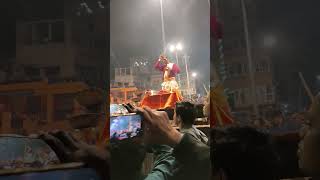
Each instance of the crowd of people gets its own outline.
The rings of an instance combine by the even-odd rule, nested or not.
[[[168,116],[165,112],[153,110],[149,108],[136,108],[131,110],[144,116],[144,132],[143,137],[131,139],[118,144],[109,144],[104,148],[99,148],[79,142],[67,133],[63,132],[49,133],[40,136],[50,145],[63,162],[78,161],[83,161],[90,167],[96,169],[103,179],[158,180],[180,180],[197,179],[201,180],[212,179],[237,180],[241,179],[252,180],[275,180],[284,178],[303,177],[311,177],[316,180],[320,174],[320,159],[318,155],[320,148],[319,118],[320,114],[320,97],[317,97],[310,110],[304,117],[308,120],[300,136],[287,134],[275,136],[271,131],[264,131],[254,127],[239,126],[219,127],[211,128],[211,134],[207,136],[193,125],[195,117],[194,106],[189,102],[176,103],[174,119],[179,126],[180,132],[170,125]],[[142,164],[147,153],[153,153],[155,157],[153,167],[150,173],[146,175],[141,174]],[[291,142],[292,147],[289,153],[282,146],[288,147]],[[294,148],[299,144],[299,148]]]
[[[286,117],[281,114],[281,112],[279,112],[272,116],[271,119],[262,119],[253,120],[249,123],[255,128],[260,129],[273,133],[278,134],[292,132],[298,132],[303,125],[304,121],[304,115],[301,113],[294,113],[286,116]]]

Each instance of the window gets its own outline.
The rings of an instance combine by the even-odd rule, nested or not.
[[[236,105],[239,105],[240,104],[239,91],[238,90],[234,90],[233,95],[234,93],[234,100]]]
[[[240,94],[240,98],[241,102],[240,100],[241,104],[245,104],[246,103],[246,99],[244,90],[242,89],[241,88]]]
[[[29,45],[34,44],[46,44],[50,42],[61,43],[63,43],[65,39],[65,28],[64,21],[56,21],[54,22],[45,22],[29,24],[26,25],[26,32],[25,43]]]
[[[115,75],[118,76],[120,75],[120,72],[118,68],[116,68],[115,71]]]
[[[263,61],[264,62],[258,62],[256,65],[256,72],[269,72],[269,64],[268,63]]]
[[[120,76],[121,75],[122,76],[126,74],[126,69],[124,68],[119,69],[121,70]]]
[[[269,72],[268,68],[269,70],[268,66],[268,63],[266,62],[261,62],[261,65],[263,72]]]
[[[34,29],[35,31],[33,35],[34,35],[33,40],[34,41],[35,41],[39,43],[48,43],[49,39],[49,28],[48,23],[37,23],[39,24],[35,24],[35,29]]]
[[[250,93],[248,88],[242,88],[244,89],[239,89],[235,90],[231,93],[232,95],[232,97],[234,101],[233,103],[237,106],[243,106],[248,104],[249,102],[250,96],[249,92]]]
[[[39,78],[40,76],[40,69],[35,67],[26,67],[24,70],[26,75],[29,77],[34,78]]]
[[[33,25],[31,24],[27,24],[26,28],[25,43],[25,44],[30,45],[32,45],[32,41],[33,41],[32,37],[33,29]]]
[[[60,67],[56,66],[54,67],[49,67],[45,68],[45,73],[48,78],[57,78],[59,76],[60,72]]]
[[[64,42],[65,37],[64,36],[65,28],[64,30],[65,26],[63,21],[58,21],[60,22],[56,22],[52,23],[49,27],[51,27],[51,31],[50,29],[51,35],[51,39],[49,39],[50,41],[55,42]]]
[[[41,111],[41,96],[30,96],[26,97],[26,99],[27,103],[26,101],[27,106],[26,109],[27,109],[27,113],[30,114],[40,113]]]
[[[126,71],[126,75],[130,75],[131,73],[129,68],[125,69]]]
[[[235,71],[237,75],[241,75],[242,73],[242,68],[241,64],[235,64]]]
[[[89,24],[88,27],[89,32],[94,32],[95,26],[94,28],[94,24]]]
[[[236,72],[235,74],[234,68],[234,64],[230,64],[229,68],[229,72],[230,76],[231,77],[235,76]]]
[[[248,65],[246,64],[242,64],[242,72],[244,73],[248,73]]]
[[[268,86],[267,85],[266,90],[265,99],[266,103],[272,103],[274,100],[274,89],[272,87]]]

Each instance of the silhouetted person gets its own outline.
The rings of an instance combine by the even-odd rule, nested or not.
[[[274,150],[268,135],[252,128],[246,127],[229,127],[231,128],[219,129],[213,129],[211,136],[211,159],[215,171],[213,174],[228,180],[274,180],[278,179],[277,176],[278,156]]]
[[[195,138],[201,142],[205,144],[208,144],[208,137],[201,131],[194,126],[194,125],[196,118],[196,114],[195,107],[192,103],[188,102],[179,102],[175,104],[177,105],[176,106],[174,118],[178,126],[179,126],[180,132],[184,134],[187,133],[191,135]]]

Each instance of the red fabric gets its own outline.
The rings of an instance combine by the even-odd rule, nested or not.
[[[177,64],[173,64],[173,66],[170,72],[170,76],[173,77],[174,77],[178,74],[179,74],[181,70],[180,69],[178,65]]]
[[[174,108],[176,103],[177,102],[182,100],[180,96],[176,93],[161,93],[163,94],[153,95],[151,96],[147,95],[142,99],[141,103],[141,107],[148,107],[152,109],[161,109],[170,108]]]
[[[211,108],[210,113],[210,127],[216,127],[230,125],[234,123],[234,122],[231,115],[228,107],[221,107],[213,105],[210,104]],[[218,117],[220,116],[221,118]]]
[[[108,143],[108,142],[110,138],[110,117],[108,116],[107,115],[104,127],[102,132],[101,135],[100,139],[99,144],[104,145],[102,144]]]
[[[224,38],[223,37],[223,35],[222,24],[217,20],[216,16],[211,16],[210,21],[211,35],[212,33],[213,38],[220,39]]]
[[[229,125],[234,123],[234,121],[232,118],[231,112],[229,106],[229,102],[228,104],[227,98],[224,93],[224,89],[222,85],[220,84],[219,84],[210,91],[210,126],[213,127]]]

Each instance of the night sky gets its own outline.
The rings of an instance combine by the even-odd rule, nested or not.
[[[305,54],[303,55],[311,54],[316,55],[315,51],[320,47],[319,44],[320,36],[319,32],[320,26],[317,22],[320,16],[320,13],[318,9],[320,2],[319,1],[311,0],[304,2],[296,0],[283,0],[279,1],[273,0],[267,0],[260,4],[260,10],[261,10],[259,15],[261,20],[260,22],[261,30],[266,32],[270,32],[274,34],[274,36],[278,38],[278,42],[276,48],[278,48],[278,52],[284,50],[288,51],[290,52],[285,54],[295,56],[298,54]]]
[[[129,58],[133,56],[145,56],[156,59],[160,54],[162,50],[161,22],[160,9],[160,4],[159,0],[117,0],[111,2],[111,46],[112,50],[116,56],[117,65],[124,67],[129,64]],[[164,15],[166,39],[167,43],[181,41],[184,46],[183,52],[190,55],[190,62],[192,69],[198,72],[205,77],[201,77],[209,83],[209,73],[210,69],[209,65],[210,47],[209,5],[207,0],[163,0]]]
[[[63,0],[59,0],[51,1],[50,2],[41,0],[13,0],[9,1],[5,1],[1,3],[0,10],[0,20],[1,24],[0,33],[0,60],[9,58],[11,59],[15,57],[15,50],[16,22],[23,20],[37,20],[44,17],[49,18],[54,17],[61,18],[63,13],[61,6]],[[28,13],[24,10],[28,10],[32,13]]]
[[[305,99],[308,99],[302,86],[297,72],[301,71],[308,83],[314,93],[318,91],[320,87],[316,80],[316,76],[320,74],[320,56],[319,52],[320,48],[319,41],[320,43],[320,25],[316,21],[320,18],[319,5],[320,7],[320,2],[315,0],[302,1],[294,0],[283,0],[279,1],[275,0],[269,0],[267,1],[263,1],[259,6],[259,17],[260,23],[259,27],[261,32],[273,34],[277,41],[275,45],[270,51],[270,53],[274,63],[278,66],[277,70],[279,75],[277,81],[282,92],[280,92],[284,97],[288,95],[288,99],[283,99],[294,104],[299,103],[298,97],[301,96]]]
[[[2,2],[2,4],[0,7],[0,20],[1,24],[0,33],[0,60],[2,61],[4,57],[5,59],[14,57],[15,55],[15,21],[18,15],[19,11],[16,11],[20,8],[18,7],[16,2],[12,1],[4,1],[6,2]]]

